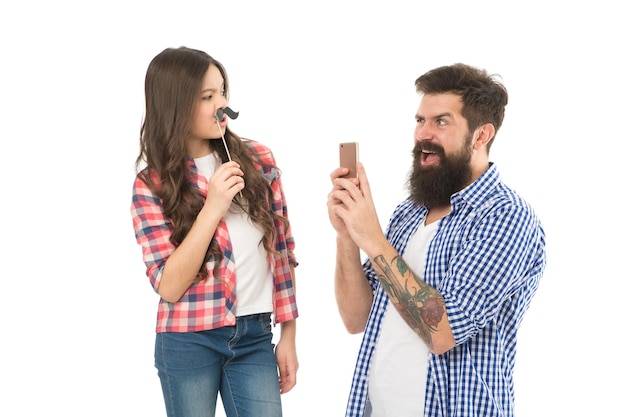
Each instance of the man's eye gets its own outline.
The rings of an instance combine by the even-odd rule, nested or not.
[[[445,120],[441,119],[439,119],[436,121],[437,125],[441,125],[440,126],[446,125],[446,124]]]

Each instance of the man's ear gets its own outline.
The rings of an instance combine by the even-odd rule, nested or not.
[[[478,150],[484,147],[491,141],[495,134],[495,129],[492,123],[488,123],[483,125],[476,129],[475,134],[473,149]]]

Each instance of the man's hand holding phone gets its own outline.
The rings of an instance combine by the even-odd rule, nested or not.
[[[344,199],[354,192],[358,193],[359,186],[359,182],[357,170],[357,165],[359,158],[358,152],[359,150],[358,142],[344,142],[339,144],[339,167],[332,172],[330,176],[334,185],[327,202],[329,215],[332,225],[339,234],[349,237],[349,235],[343,220],[338,215],[338,211],[345,211]],[[348,179],[352,184],[348,189],[344,188],[345,181],[337,181],[339,178]]]

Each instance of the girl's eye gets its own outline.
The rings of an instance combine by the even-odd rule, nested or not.
[[[220,92],[221,96],[225,96],[226,93],[225,90],[223,90]]]

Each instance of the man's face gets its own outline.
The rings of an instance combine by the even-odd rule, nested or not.
[[[473,135],[468,130],[466,119],[461,115],[462,103],[460,96],[453,94],[424,95],[416,116],[415,143],[413,154],[413,166],[408,185],[412,200],[429,208],[445,206],[449,204],[451,195],[459,191],[469,184],[472,175],[471,162],[473,151]]]

